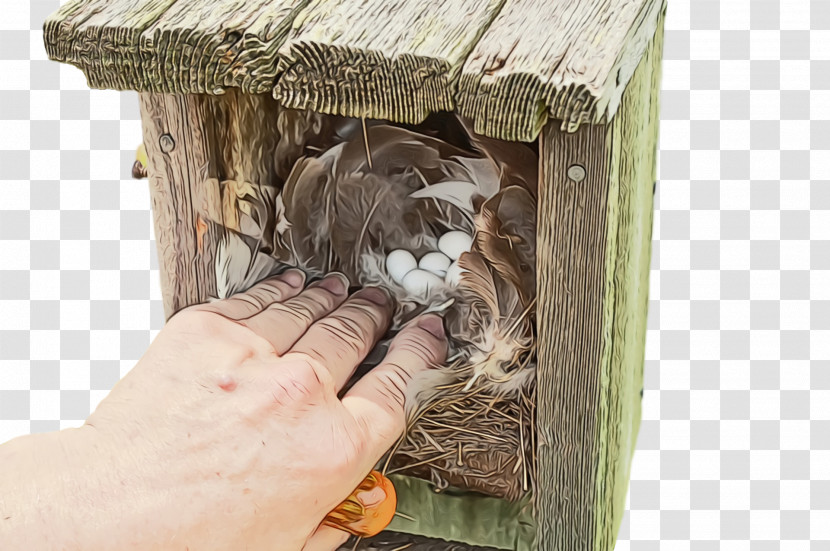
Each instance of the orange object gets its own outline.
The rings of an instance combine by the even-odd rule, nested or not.
[[[360,537],[372,537],[383,531],[391,522],[395,513],[397,502],[396,493],[392,482],[378,471],[372,471],[349,497],[328,514],[322,523]]]

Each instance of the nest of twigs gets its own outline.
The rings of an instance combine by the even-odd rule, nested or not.
[[[411,422],[406,436],[390,454],[389,473],[401,472],[432,481],[437,492],[449,486],[467,489],[516,501],[525,493],[532,490],[535,480],[535,391],[531,388],[528,395],[521,391],[518,397],[491,396],[484,387],[464,391],[463,381],[440,389],[441,393],[421,408]]]
[[[411,422],[406,435],[386,459],[386,469],[431,480],[438,491],[450,485],[516,501],[535,486],[535,257],[537,152],[530,145],[497,141],[475,135],[462,120],[451,114],[435,115],[418,128],[297,112],[279,120],[284,126],[277,150],[293,152],[294,159],[280,159],[289,169],[282,184],[273,188],[232,182],[222,188],[234,191],[233,214],[247,235],[228,235],[217,254],[218,289],[221,298],[289,265],[302,268],[313,278],[331,271],[344,272],[355,286],[379,285],[389,290],[397,304],[392,331],[358,372],[358,376],[381,358],[385,346],[403,324],[425,311],[443,312],[451,349],[448,363],[428,372],[408,398]]]

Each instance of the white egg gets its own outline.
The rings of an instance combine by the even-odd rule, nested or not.
[[[386,269],[390,276],[398,283],[402,283],[406,275],[413,270],[417,268],[418,264],[414,256],[408,250],[398,249],[390,252],[386,259]]]
[[[470,251],[472,244],[472,236],[462,231],[452,231],[443,235],[439,240],[438,246],[440,251],[442,252],[452,260],[456,260],[460,257],[462,253]]]
[[[451,263],[451,259],[441,252],[430,252],[423,256],[418,263],[418,267],[423,270],[429,271],[442,278],[446,275],[447,270]]]
[[[461,276],[464,271],[464,269],[460,267],[457,261],[451,264],[447,270],[445,278],[445,283],[455,288],[459,284]]]
[[[435,289],[444,285],[443,279],[432,273],[421,269],[416,269],[409,272],[404,278],[402,284],[405,289],[412,295],[416,295],[422,297],[426,297]]]

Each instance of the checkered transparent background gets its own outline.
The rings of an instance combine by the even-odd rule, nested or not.
[[[632,474],[629,510],[623,524],[618,550],[830,550],[830,145],[830,0],[669,0],[665,51],[658,193],[655,220],[643,423]],[[128,176],[141,131],[135,94],[89,90],[79,70],[45,60],[40,29],[44,16],[58,7],[57,0],[3,0],[0,21],[0,442],[21,434],[78,425],[143,352],[163,323],[147,184]]]

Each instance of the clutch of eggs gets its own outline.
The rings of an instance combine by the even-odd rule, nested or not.
[[[441,236],[438,243],[438,251],[429,252],[417,260],[412,253],[404,249],[397,249],[388,254],[386,260],[386,269],[391,278],[399,284],[412,295],[420,297],[427,297],[435,289],[448,286],[453,287],[457,285],[462,270],[458,266],[457,261],[461,254],[470,250],[473,242],[472,236],[462,231],[451,231]]]

